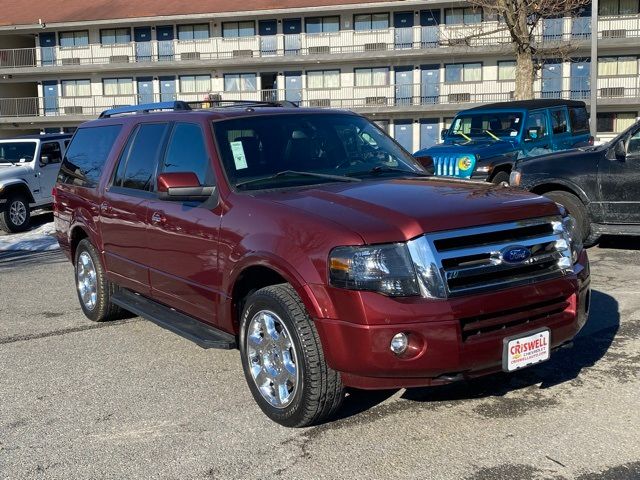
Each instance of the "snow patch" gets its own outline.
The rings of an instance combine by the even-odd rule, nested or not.
[[[56,239],[53,235],[55,231],[54,223],[50,222],[42,225],[32,230],[23,233],[9,234],[0,236],[0,251],[50,251],[59,249],[59,245]]]

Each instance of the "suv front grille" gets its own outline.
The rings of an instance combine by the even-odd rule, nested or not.
[[[563,236],[554,229],[554,224],[561,223],[561,217],[546,217],[522,221],[425,234],[425,238],[434,253],[436,264],[440,271],[449,297],[500,289],[536,282],[564,275],[564,271],[559,265],[559,260],[571,253],[565,248],[558,249],[559,241],[562,248]],[[509,262],[503,258],[503,253],[511,248],[522,247],[528,250],[529,258],[519,262]]]

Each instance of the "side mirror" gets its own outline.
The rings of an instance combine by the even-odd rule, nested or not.
[[[415,157],[416,161],[430,174],[434,174],[434,166],[433,159],[431,156],[425,155],[423,156],[419,156]]]
[[[48,165],[50,163],[49,161],[49,157],[45,155],[42,155],[40,158],[40,164],[44,166],[44,165]]]
[[[620,161],[624,161],[627,155],[624,139],[617,142],[614,147],[614,153],[615,159]]]
[[[441,140],[444,140],[448,132],[448,128],[447,130],[446,128],[441,130]]]
[[[535,126],[537,127],[529,127],[526,132],[526,136],[528,140],[535,140],[541,137],[541,127]]]
[[[169,173],[162,173],[157,176],[157,188],[158,196],[161,200],[174,201],[202,201],[210,197],[215,191],[215,187],[209,186],[209,187],[200,185],[199,179],[195,173],[191,172],[173,172]]]

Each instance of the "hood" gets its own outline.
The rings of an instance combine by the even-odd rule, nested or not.
[[[0,164],[0,184],[8,181],[9,180],[24,178],[29,172],[30,170],[20,164],[15,165],[9,164]]]
[[[509,141],[475,140],[471,140],[473,141],[459,144],[451,143],[442,143],[419,151],[414,154],[416,156],[426,156],[451,155],[474,154],[480,161],[510,152],[515,149],[514,143]]]
[[[368,181],[358,183],[322,185],[311,189],[291,191],[274,191],[257,194],[262,198],[304,211],[311,215],[322,217],[358,233],[367,244],[382,243],[409,240],[423,233],[519,220],[550,215],[557,215],[559,211],[555,203],[536,195],[483,182],[427,178]]]

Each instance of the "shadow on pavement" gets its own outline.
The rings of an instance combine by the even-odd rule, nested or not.
[[[60,250],[51,250],[47,251],[10,251],[0,252],[0,270],[7,268],[15,268],[28,266],[52,264],[60,263],[66,261],[66,258]]]
[[[598,246],[603,249],[615,249],[636,250],[640,250],[640,236],[603,236],[599,242]]]

